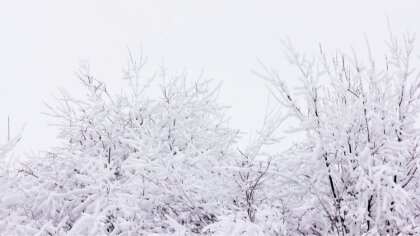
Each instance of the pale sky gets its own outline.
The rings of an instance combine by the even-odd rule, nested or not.
[[[288,77],[288,68],[284,61],[279,39],[288,36],[302,52],[312,52],[318,49],[318,44],[322,43],[330,52],[338,48],[349,49],[351,45],[358,47],[364,43],[364,33],[369,37],[373,52],[383,56],[384,42],[388,34],[386,20],[388,15],[394,32],[400,33],[408,30],[418,34],[420,30],[420,1],[217,1],[102,1],[11,1],[1,0],[0,5],[0,106],[0,143],[6,139],[7,116],[11,117],[13,133],[17,131],[25,124],[20,150],[43,150],[56,143],[56,128],[47,125],[48,119],[40,112],[45,110],[43,102],[52,103],[54,95],[63,87],[73,94],[82,92],[74,73],[78,68],[80,59],[89,60],[93,73],[118,92],[122,82],[122,69],[128,56],[127,45],[137,56],[141,48],[149,60],[147,67],[150,71],[156,70],[163,60],[166,67],[175,72],[186,69],[193,79],[204,69],[206,77],[223,82],[220,98],[220,103],[232,106],[230,113],[232,126],[239,128],[246,132],[257,129],[261,124],[268,95],[264,82],[250,71],[259,69],[257,58],[284,74],[287,81],[292,81],[294,77]]]

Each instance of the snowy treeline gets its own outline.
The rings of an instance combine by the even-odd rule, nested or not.
[[[287,59],[296,70],[301,86],[290,90],[278,72],[263,65],[257,74],[268,83],[271,92],[278,102],[278,108],[267,111],[262,128],[246,148],[239,147],[240,132],[229,126],[226,108],[217,102],[218,86],[207,80],[190,81],[185,75],[169,76],[163,70],[152,79],[159,81],[160,97],[146,96],[152,81],[140,73],[145,60],[130,60],[124,78],[129,85],[129,91],[113,97],[105,84],[91,74],[86,64],[80,69],[79,78],[87,92],[87,99],[80,100],[63,91],[56,105],[49,105],[47,114],[55,118],[63,144],[53,148],[45,155],[30,157],[13,172],[4,161],[19,138],[12,139],[0,149],[1,166],[0,231],[1,235],[192,235],[196,234],[219,235],[420,235],[420,139],[418,126],[420,103],[420,71],[412,59],[414,37],[408,34],[400,41],[391,36],[384,64],[375,62],[369,50],[365,62],[355,54],[349,55],[338,53],[331,57],[320,48],[320,55],[310,58],[298,53],[288,41],[284,42]],[[282,153],[266,147],[282,142],[275,134],[280,130],[304,133],[304,138]],[[287,120],[293,121],[293,129],[285,125]]]

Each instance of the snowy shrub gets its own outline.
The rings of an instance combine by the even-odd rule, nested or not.
[[[60,136],[65,142],[63,146],[54,149],[47,155],[34,158],[29,162],[27,172],[32,174],[21,177],[20,184],[2,203],[2,208],[7,209],[7,216],[0,221],[3,225],[2,232],[6,234],[25,234],[58,235],[68,233],[74,235],[134,234],[200,232],[204,226],[214,221],[230,195],[228,186],[231,181],[223,174],[218,166],[230,166],[229,159],[233,150],[232,145],[236,139],[237,132],[228,128],[224,110],[215,100],[218,88],[212,89],[209,81],[204,80],[188,83],[184,76],[176,76],[172,79],[164,78],[162,72],[161,97],[155,99],[142,97],[142,88],[139,84],[139,72],[144,63],[137,64],[133,61],[126,74],[126,78],[133,89],[131,94],[112,97],[103,83],[95,79],[89,72],[88,67],[84,67],[80,74],[81,81],[88,90],[88,99],[81,102],[64,92],[57,107],[50,107],[49,114],[59,120]]]
[[[260,75],[270,82],[272,93],[284,107],[289,107],[290,115],[299,125],[293,130],[305,133],[305,138],[286,152],[278,163],[282,167],[278,170],[290,178],[279,179],[283,185],[278,194],[286,207],[284,219],[288,228],[288,234],[323,235],[420,235],[420,177],[419,173],[420,161],[420,142],[418,124],[420,101],[420,72],[411,61],[414,37],[407,34],[402,44],[393,36],[388,44],[389,50],[383,65],[374,61],[369,48],[368,62],[362,62],[355,53],[351,56],[338,53],[330,60],[320,47],[320,57],[309,59],[295,50],[289,41],[284,42],[289,62],[296,68],[301,86],[294,90],[289,90],[276,71],[264,67],[266,73]]]

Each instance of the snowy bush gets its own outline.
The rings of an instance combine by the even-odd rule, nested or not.
[[[204,80],[188,83],[183,75],[167,80],[162,72],[161,86],[162,96],[156,99],[143,98],[139,81],[139,72],[143,63],[137,64],[133,60],[126,75],[133,92],[129,94],[112,97],[103,83],[93,77],[85,65],[79,76],[83,84],[88,90],[88,101],[80,101],[63,92],[62,96],[57,107],[50,107],[49,114],[59,120],[60,136],[66,143],[61,147],[55,149],[47,155],[32,159],[28,165],[27,175],[21,178],[19,187],[2,201],[2,207],[7,210],[6,216],[1,220],[3,224],[2,232],[6,234],[50,234],[54,235],[68,233],[78,235],[173,233],[177,231],[198,233],[206,225],[214,221],[230,195],[227,185],[232,181],[225,178],[218,166],[230,166],[229,159],[232,154],[232,145],[236,139],[237,132],[228,128],[224,110],[215,100],[218,88],[212,89],[208,81]]]
[[[393,35],[388,45],[389,49],[383,66],[374,61],[368,44],[368,62],[362,62],[355,52],[352,56],[338,53],[330,60],[320,47],[320,56],[309,59],[295,50],[289,41],[284,41],[288,60],[297,69],[301,87],[294,90],[289,90],[276,71],[264,67],[266,73],[260,75],[270,82],[272,93],[284,107],[288,107],[291,115],[299,124],[293,131],[305,133],[305,138],[285,153],[279,162],[281,172],[294,180],[287,179],[279,180],[283,185],[279,194],[287,209],[284,217],[288,227],[288,234],[343,235],[416,235],[420,234],[420,194],[419,190],[420,144],[418,122],[420,103],[420,71],[412,62],[411,57],[413,50],[414,36],[407,34],[401,44]]]

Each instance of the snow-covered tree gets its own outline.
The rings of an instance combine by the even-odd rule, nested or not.
[[[288,234],[323,235],[420,235],[420,133],[418,128],[420,101],[420,71],[418,65],[413,64],[414,37],[408,33],[400,43],[393,35],[388,43],[389,49],[383,64],[374,60],[368,44],[368,60],[363,62],[355,52],[350,56],[339,52],[330,59],[321,48],[319,56],[311,58],[306,57],[295,50],[289,40],[284,42],[288,61],[296,68],[301,86],[290,91],[276,71],[263,66],[265,73],[260,74],[269,82],[272,93],[283,106],[288,108],[290,115],[298,125],[293,131],[305,133],[305,138],[282,155],[279,171],[290,178],[279,179],[283,185],[278,194],[287,207],[284,217],[288,226]]]
[[[221,215],[227,200],[231,196],[228,185],[234,182],[221,173],[219,166],[229,166],[237,133],[228,127],[224,107],[218,105],[216,99],[218,87],[212,88],[209,81],[200,79],[195,82],[188,82],[184,75],[167,78],[166,73],[162,72],[160,82],[161,95],[157,98],[147,98],[142,94],[150,81],[142,84],[140,71],[145,61],[136,62],[132,59],[124,77],[130,84],[131,92],[113,97],[103,82],[96,79],[89,71],[88,66],[83,66],[78,77],[88,92],[86,100],[77,100],[64,91],[56,107],[50,106],[48,114],[56,118],[61,131],[60,136],[64,144],[45,155],[31,159],[24,176],[19,180],[20,184],[0,202],[3,210],[0,231],[4,234],[23,234],[56,235],[67,233],[75,235],[93,235],[116,234],[131,235],[177,233],[199,233],[203,227],[216,220],[216,216]]]

